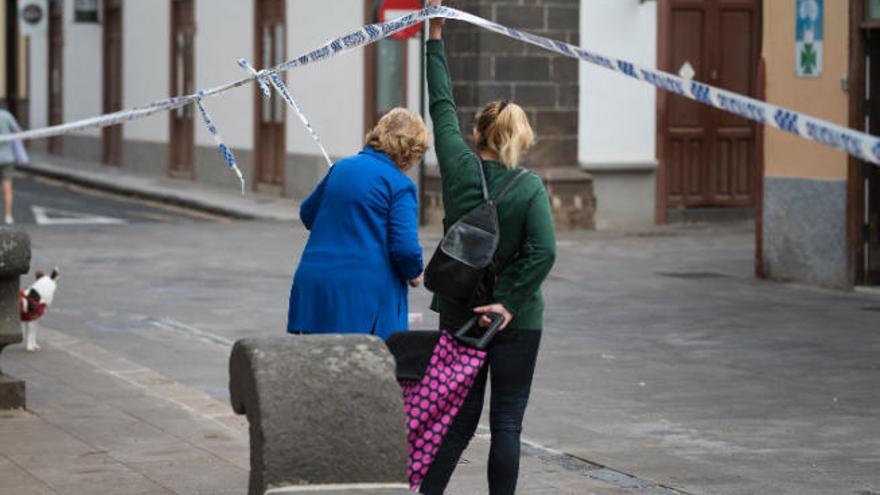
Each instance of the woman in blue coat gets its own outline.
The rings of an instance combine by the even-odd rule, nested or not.
[[[337,162],[301,206],[300,216],[310,235],[294,277],[290,298],[287,331],[293,333],[369,333],[386,339],[391,333],[408,329],[407,284],[415,288],[421,283],[423,266],[422,250],[418,240],[416,187],[405,173],[421,160],[428,147],[428,134],[422,118],[403,109],[395,109],[385,115],[367,135],[365,147],[359,154]]]

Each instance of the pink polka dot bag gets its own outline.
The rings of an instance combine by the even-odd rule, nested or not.
[[[388,339],[388,345],[397,360],[397,376],[402,389],[408,432],[409,458],[408,476],[411,489],[416,491],[431,465],[453,420],[457,414],[486,359],[486,347],[497,332],[503,320],[500,316],[492,314],[493,324],[485,329],[477,325],[478,318],[473,318],[454,334],[445,330],[438,332],[413,331],[394,334]]]

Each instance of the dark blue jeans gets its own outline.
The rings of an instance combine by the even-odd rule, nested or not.
[[[462,453],[475,433],[482,411],[488,374],[491,378],[490,420],[491,442],[488,464],[489,495],[511,495],[515,493],[520,461],[520,438],[524,416],[529,396],[542,331],[507,329],[497,335],[488,348],[487,365],[483,367],[456,418],[453,422],[433,463],[421,485],[420,492],[429,495],[443,494]]]

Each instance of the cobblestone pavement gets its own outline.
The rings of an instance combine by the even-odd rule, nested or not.
[[[880,494],[880,416],[877,314],[880,296],[870,293],[846,293],[753,280],[751,224],[718,226],[690,225],[621,233],[578,232],[560,234],[558,262],[546,286],[546,327],[524,434],[533,444],[525,449],[521,493],[664,493],[668,487],[689,493]],[[240,421],[227,410],[226,369],[230,343],[238,338],[281,333],[284,323],[290,279],[307,234],[294,224],[267,222],[194,222],[82,227],[74,229],[31,228],[34,270],[59,265],[63,273],[56,301],[45,320],[44,351],[31,355],[14,346],[3,353],[5,371],[27,379],[31,412],[0,418],[0,493],[14,485],[18,493],[95,493],[75,486],[118,486],[116,493],[226,493],[241,493],[246,482],[246,442]],[[471,447],[458,471],[451,494],[484,493],[486,442],[481,436]],[[427,310],[428,292],[413,291],[409,311],[425,313],[420,327],[436,326],[436,318]],[[437,231],[424,231],[422,241],[429,253],[438,239]]]

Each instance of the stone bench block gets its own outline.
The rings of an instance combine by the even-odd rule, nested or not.
[[[401,391],[395,377],[395,362],[382,340],[367,335],[287,335],[276,337],[239,340],[234,346],[230,359],[230,391],[233,410],[240,414],[246,414],[250,425],[251,467],[249,494],[263,494],[265,490],[304,485],[372,483],[406,483],[407,445]]]
[[[27,234],[22,230],[6,227],[0,227],[0,355],[7,345],[20,343],[22,339],[19,310],[20,276],[29,271],[31,255],[30,240]],[[26,404],[24,382],[2,373],[2,362],[0,362],[0,410],[24,408]]]

